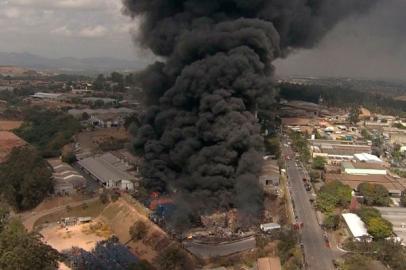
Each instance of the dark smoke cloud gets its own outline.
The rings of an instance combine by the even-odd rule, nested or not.
[[[367,13],[350,17],[340,23],[326,35],[323,39],[314,49],[306,50],[300,50],[286,59],[278,60],[275,64],[277,67],[277,73],[283,75],[329,76],[377,79],[390,79],[405,80],[406,68],[406,18],[405,14],[406,6],[406,1],[402,0],[388,0],[386,1],[381,1],[377,4]]]
[[[145,161],[144,173],[146,186],[152,189],[172,191],[181,196],[189,211],[195,214],[203,214],[215,209],[237,207],[246,214],[257,215],[261,209],[261,193],[257,179],[261,169],[263,142],[255,115],[259,105],[272,100],[272,61],[287,54],[292,48],[311,47],[340,19],[354,12],[365,9],[372,0],[249,0],[125,0],[125,13],[133,17],[142,16],[141,33],[137,38],[140,43],[165,59],[164,63],[157,63],[148,68],[141,77],[150,108],[143,120],[143,124],[138,132],[135,147],[144,153]]]

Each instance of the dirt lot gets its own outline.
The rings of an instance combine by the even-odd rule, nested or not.
[[[122,198],[114,203],[112,203],[104,209],[101,215],[102,220],[106,222],[110,227],[115,235],[119,238],[121,243],[124,243],[140,258],[151,262],[157,256],[158,252],[162,250],[170,244],[171,242],[166,233],[155,224],[148,219],[146,215],[131,204]],[[147,225],[148,231],[143,240],[135,242],[130,240],[129,229],[135,222],[140,220]]]
[[[103,227],[100,229],[89,229],[90,226],[94,226],[98,221],[94,221],[93,223],[89,224],[84,224],[67,227],[63,228],[59,225],[54,223],[44,228],[39,232],[44,236],[43,241],[59,251],[62,251],[74,247],[79,247],[87,251],[91,251],[97,242],[107,239],[111,234],[108,228]]]
[[[76,135],[76,139],[80,146],[82,152],[86,152],[95,153],[100,151],[98,145],[102,142],[111,138],[120,140],[124,140],[128,139],[127,131],[123,128],[105,128],[101,129],[97,129],[93,131],[88,131],[82,132]]]
[[[11,131],[11,130],[19,128],[21,126],[23,122],[21,121],[16,121],[4,120],[0,120],[0,131]]]

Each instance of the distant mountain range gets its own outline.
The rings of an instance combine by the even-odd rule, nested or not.
[[[83,58],[66,57],[60,58],[49,58],[28,53],[8,53],[0,52],[0,66],[16,66],[30,69],[63,73],[75,74],[80,73],[92,74],[109,72],[114,71],[132,71],[144,68],[149,63],[145,60],[133,61],[107,57]]]

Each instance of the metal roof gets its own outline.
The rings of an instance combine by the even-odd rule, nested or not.
[[[123,166],[120,166],[119,160],[110,153],[106,153],[105,155],[99,156],[86,158],[78,161],[78,164],[88,171],[90,173],[99,180],[104,183],[106,183],[109,181],[130,180],[128,181],[134,180],[135,177],[131,175],[125,171]]]
[[[354,238],[359,238],[363,236],[370,236],[367,231],[367,229],[364,222],[362,221],[358,215],[351,213],[344,213],[342,215],[346,223]]]

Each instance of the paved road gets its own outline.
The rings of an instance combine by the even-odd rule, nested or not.
[[[199,257],[204,258],[208,258],[221,256],[225,256],[236,253],[252,249],[256,247],[256,242],[255,237],[250,237],[243,240],[235,242],[222,244],[205,244],[197,243],[193,241],[184,241],[183,244],[184,247],[193,254]]]
[[[90,203],[100,199],[97,197],[89,199],[70,203],[69,203],[65,205],[56,207],[51,209],[44,210],[39,212],[29,212],[19,215],[24,225],[28,231],[34,230],[33,229],[34,225],[37,220],[42,217],[62,210],[66,209],[67,206],[74,207],[82,205],[84,203]]]
[[[303,177],[304,173],[302,169],[298,168],[294,160],[294,153],[289,147],[285,147],[284,153],[289,155],[291,159],[287,161],[287,174],[292,198],[294,202],[295,210],[298,220],[304,223],[304,227],[301,231],[301,237],[304,249],[305,259],[307,265],[306,269],[313,270],[327,270],[334,269],[332,261],[334,257],[331,249],[327,247],[323,235],[323,231],[318,224],[315,212],[311,204],[303,183]]]

